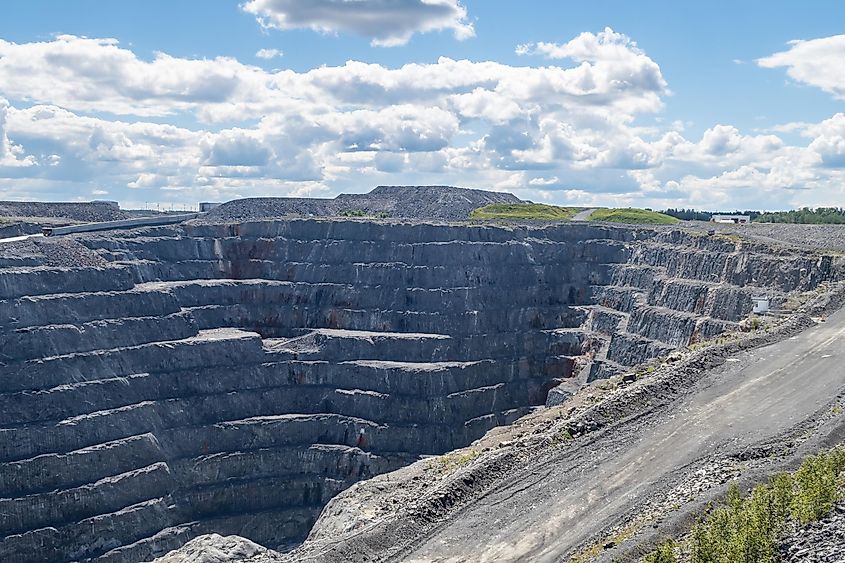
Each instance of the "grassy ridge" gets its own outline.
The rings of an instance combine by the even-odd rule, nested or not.
[[[593,221],[601,221],[634,224],[646,224],[667,225],[679,223],[678,219],[661,213],[642,209],[630,208],[621,208],[617,209],[597,209],[593,211],[589,218]]]
[[[509,203],[505,204],[491,204],[474,210],[469,214],[469,219],[514,219],[537,220],[568,220],[577,213],[576,209],[545,204],[529,203]]]
[[[691,563],[775,563],[778,559],[777,544],[790,519],[804,525],[818,520],[830,512],[839,498],[845,467],[845,449],[838,447],[828,452],[808,457],[794,474],[783,473],[754,488],[748,496],[744,498],[735,482],[729,489],[724,505],[714,509],[692,529],[688,543]],[[672,563],[676,561],[674,542],[670,540],[644,558],[644,563]]]

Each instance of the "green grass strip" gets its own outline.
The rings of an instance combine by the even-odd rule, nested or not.
[[[482,220],[501,219],[544,220],[568,220],[577,213],[577,209],[537,203],[510,203],[506,204],[492,204],[475,209],[470,213],[469,218]]]
[[[657,212],[643,209],[629,208],[621,208],[617,209],[597,209],[590,215],[589,219],[593,221],[600,221],[633,224],[649,224],[666,225],[679,223],[679,219]]]

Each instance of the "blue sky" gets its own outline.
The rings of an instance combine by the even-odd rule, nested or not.
[[[561,204],[783,209],[803,205],[845,205],[845,116],[845,40],[836,24],[845,20],[842,2],[585,2],[477,0],[250,0],[243,2],[46,2],[9,2],[0,26],[0,199],[115,199],[130,207],[154,202],[179,205],[260,195],[332,195],[388,183],[448,184],[511,191],[524,198]]]

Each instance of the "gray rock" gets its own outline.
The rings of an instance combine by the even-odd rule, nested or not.
[[[210,221],[252,220],[294,216],[317,217],[340,216],[344,214],[358,214],[381,217],[454,220],[465,220],[474,209],[493,203],[520,203],[519,199],[508,193],[440,186],[380,186],[365,194],[342,194],[333,199],[305,198],[258,198],[238,200],[227,203],[211,211],[205,220]]]
[[[267,553],[267,549],[244,538],[236,536],[228,536],[224,537],[217,534],[209,534],[190,541],[180,550],[156,559],[153,563],[230,563],[241,562],[248,558]]]
[[[496,425],[508,424],[536,407],[564,400],[587,381],[617,373],[703,337],[729,330],[750,311],[750,295],[762,291],[783,297],[837,277],[838,259],[790,251],[765,252],[674,231],[576,224],[530,227],[294,219],[237,223],[193,222],[182,225],[88,234],[0,249],[0,520],[0,559],[12,561],[87,561],[132,562],[160,557],[203,534],[238,535],[272,548],[302,542],[328,501],[358,481],[470,444]],[[205,538],[172,557],[220,551],[220,540]],[[571,431],[581,435],[599,427],[590,420]],[[443,190],[447,200],[464,192]]]

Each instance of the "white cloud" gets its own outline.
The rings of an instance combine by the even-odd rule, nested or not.
[[[723,156],[736,151],[740,148],[741,137],[739,131],[733,126],[718,125],[713,128],[706,130],[699,145],[706,154],[714,156]]]
[[[202,146],[204,157],[203,163],[212,166],[240,166],[255,167],[267,165],[274,153],[257,132],[247,131],[239,129],[224,130],[216,135],[209,134],[203,141]]]
[[[10,143],[6,134],[6,116],[9,105],[7,100],[0,98],[0,162],[2,162],[11,154]]]
[[[347,32],[370,38],[374,46],[392,47],[406,44],[415,33],[424,33],[437,30],[451,30],[457,40],[461,40],[475,36],[473,25],[468,21],[466,8],[457,0],[249,0],[242,5],[243,9],[257,17],[263,27],[285,29],[305,28],[325,33]]]
[[[26,167],[35,165],[35,159],[31,156],[25,156],[21,159],[23,150],[20,146],[12,144],[7,135],[7,116],[9,108],[8,101],[0,96],[0,170],[4,167]]]
[[[455,115],[443,109],[408,105],[389,106],[379,111],[363,110],[342,113],[332,116],[325,121],[326,128],[336,129],[344,149],[348,151],[387,151],[426,152],[439,150],[448,147],[451,137],[458,132],[459,122]]]
[[[571,59],[580,65],[572,69],[569,89],[586,98],[593,98],[603,103],[606,92],[612,90],[617,93],[627,92],[634,96],[640,96],[659,107],[659,101],[653,95],[668,94],[667,85],[663,77],[658,64],[650,58],[628,37],[609,28],[597,34],[585,32],[565,44],[545,43],[528,44],[519,46],[516,51],[518,55],[539,55],[552,59]]]
[[[757,60],[758,65],[765,68],[773,68],[786,67],[788,76],[798,82],[817,87],[831,94],[837,99],[845,100],[845,34],[809,40],[797,40],[789,43],[789,49]]]
[[[821,166],[828,168],[845,169],[845,115],[838,113],[829,119],[823,121],[817,125],[808,128],[807,132],[813,139],[808,148],[818,156]]]
[[[261,96],[266,76],[261,69],[244,65],[232,58],[220,57],[212,60],[175,58],[159,52],[151,62],[141,60],[132,52],[119,46],[114,39],[91,39],[72,36],[59,36],[53,41],[18,44],[0,40],[0,91],[9,98],[38,103],[49,103],[76,110],[89,111],[103,111],[116,114],[146,116],[164,116],[202,104],[210,105],[246,101]]]
[[[179,59],[160,52],[152,61],[144,61],[112,40],[61,36],[52,41],[18,44],[0,40],[0,91],[9,98],[35,103],[52,104],[75,111],[93,111],[136,116],[167,116],[190,111],[203,121],[245,120],[275,113],[299,114],[305,111],[324,111],[328,106],[355,105],[372,107],[420,102],[444,104],[449,95],[459,111],[466,111],[466,117],[490,117],[502,120],[517,113],[552,107],[591,107],[612,109],[626,115],[660,110],[666,85],[656,64],[639,51],[624,59],[618,55],[619,46],[610,50],[598,49],[575,67],[515,67],[493,62],[477,62],[442,58],[432,64],[407,64],[396,69],[353,61],[337,67],[322,67],[300,73],[288,70],[271,73],[224,56],[214,59]],[[495,103],[501,103],[503,109],[490,111]]]
[[[521,47],[518,51],[554,59],[554,65],[517,67],[500,63],[441,58],[431,63],[410,63],[395,68],[356,61],[304,71],[268,71],[230,58],[186,59],[160,53],[145,61],[113,40],[62,36],[50,41],[19,44],[0,41],[0,94],[14,103],[0,99],[0,197],[21,197],[21,193],[78,199],[102,190],[123,201],[175,201],[183,203],[263,195],[332,195],[342,191],[362,191],[380,183],[449,184],[514,191],[519,196],[563,203],[659,206],[780,206],[821,204],[843,191],[845,168],[845,117],[839,114],[820,123],[783,124],[770,132],[800,132],[807,140],[790,146],[775,134],[748,134],[729,124],[717,124],[695,139],[684,133],[685,124],[658,120],[669,90],[658,65],[628,37],[608,29],[596,34],[585,33],[563,44],[541,43]]]
[[[502,92],[493,91],[478,87],[471,92],[451,95],[449,101],[462,117],[485,119],[495,123],[503,123],[511,120],[521,115],[524,111],[517,102]]]
[[[268,60],[279,57],[282,57],[284,53],[280,49],[262,48],[256,52],[255,56],[258,58]]]
[[[558,184],[560,181],[558,177],[555,176],[548,178],[541,177],[533,178],[527,183],[532,186],[548,186]]]

